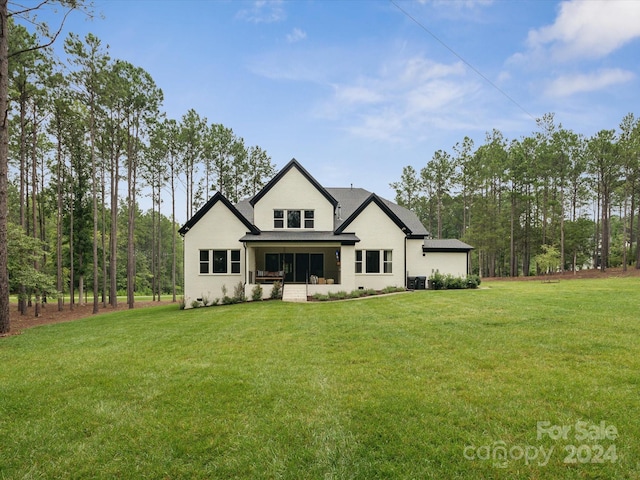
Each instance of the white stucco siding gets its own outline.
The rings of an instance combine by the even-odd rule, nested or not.
[[[274,230],[274,209],[291,210],[314,210],[314,231],[333,231],[334,213],[333,205],[296,168],[291,168],[254,206],[254,224],[260,229],[266,231]],[[295,230],[305,230],[303,227]]]
[[[424,243],[424,239],[411,239],[407,241],[407,276],[425,276],[428,278],[431,274],[426,256],[423,256],[422,247]]]
[[[423,240],[408,240],[407,251],[407,276],[424,276],[428,278],[437,271],[445,275],[449,274],[455,276],[466,277],[467,273],[467,252],[424,252],[424,256],[422,251]]]
[[[352,259],[349,265],[344,257],[343,271],[348,269],[353,273],[353,287],[344,290],[352,290],[361,287],[366,288],[381,289],[388,286],[405,286],[405,269],[404,251],[405,233],[374,203],[370,203],[346,229],[346,231],[354,232],[360,240],[353,249],[353,253],[349,255]],[[366,250],[380,250],[381,262],[384,250],[392,250],[392,273],[382,273],[382,264],[380,273],[366,273]],[[363,250],[363,260],[362,273],[355,273],[356,250]],[[348,277],[344,274],[343,279]]]
[[[245,262],[245,252],[243,244],[237,240],[246,234],[247,228],[222,202],[217,202],[184,236],[185,303],[188,309],[192,301],[206,296],[211,302],[216,298],[222,298],[222,286],[226,285],[227,295],[232,296],[235,286],[240,282],[244,282]],[[230,258],[227,259],[229,263],[228,273],[218,273],[200,274],[200,250],[240,250],[240,273],[231,274]]]
[[[456,277],[467,277],[467,252],[426,252],[425,256],[427,265],[427,278],[437,271],[444,274],[449,274]]]

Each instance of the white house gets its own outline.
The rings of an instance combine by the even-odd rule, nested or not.
[[[281,280],[285,290],[303,289],[303,296],[334,291],[350,291],[358,289],[381,289],[388,286],[421,287],[420,281],[413,285],[414,277],[428,278],[435,271],[456,276],[466,276],[469,266],[469,253],[472,247],[458,240],[433,240],[414,212],[360,188],[326,188],[319,184],[294,158],[255,196],[234,205],[218,192],[179,230],[184,239],[185,302],[188,307],[193,300],[222,298],[223,285],[230,296],[239,283],[243,284],[248,298],[256,284],[262,284],[264,298],[268,298],[274,281]]]

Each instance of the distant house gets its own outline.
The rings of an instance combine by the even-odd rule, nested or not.
[[[472,247],[458,240],[433,240],[414,212],[361,188],[328,188],[321,185],[293,158],[255,197],[233,204],[218,192],[179,230],[184,239],[185,288],[184,292],[186,305],[197,299],[222,297],[223,285],[231,295],[238,283],[243,283],[248,298],[256,284],[262,284],[264,297],[268,299],[274,281],[282,281],[286,289],[303,288],[303,296],[334,291],[351,291],[357,289],[382,289],[388,286],[417,286],[406,282],[416,277],[427,277],[436,271],[463,277],[468,273],[469,253]]]

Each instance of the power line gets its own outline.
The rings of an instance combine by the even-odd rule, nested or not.
[[[480,71],[448,45],[430,30],[422,23],[404,9],[394,0],[389,0],[391,4],[395,6],[398,10],[415,23],[444,47],[454,55],[468,67],[501,94],[521,110],[535,121],[537,121],[537,119],[508,94],[493,82]]]

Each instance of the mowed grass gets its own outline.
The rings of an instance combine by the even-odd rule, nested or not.
[[[301,304],[270,302],[180,311],[174,306],[117,312],[74,322],[34,328],[0,341],[0,478],[202,478],[359,478],[640,478],[640,279],[629,278],[559,282],[492,282],[475,291],[423,291],[355,301]],[[570,428],[564,439],[538,432],[538,422]],[[618,436],[604,437],[599,427],[615,427]],[[582,439],[580,428],[590,431],[590,438]]]

